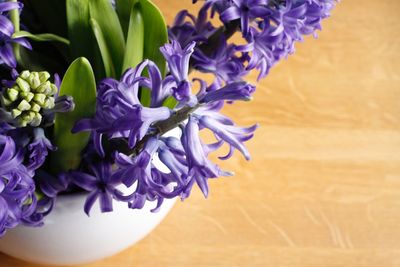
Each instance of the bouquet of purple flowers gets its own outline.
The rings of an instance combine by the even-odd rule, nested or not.
[[[225,144],[229,147],[229,153],[218,158],[227,161],[237,149],[247,160],[251,158],[244,143],[252,137],[258,125],[242,128],[220,112],[225,103],[250,100],[256,88],[244,80],[251,70],[259,71],[259,79],[266,76],[270,68],[293,52],[295,41],[302,41],[304,35],[314,34],[335,4],[335,0],[206,0],[201,2],[198,14],[194,15],[185,10],[178,13],[173,24],[168,27],[160,10],[149,0],[1,0],[0,6],[0,74],[2,81],[0,92],[0,236],[18,225],[41,226],[46,215],[51,212],[58,195],[84,191],[88,192],[84,210],[88,215],[94,203],[99,200],[101,212],[112,212],[114,201],[126,202],[129,208],[141,209],[147,201],[154,202],[154,213],[161,207],[164,199],[188,197],[196,184],[207,198],[208,192],[208,179],[233,175],[210,160],[207,156]],[[212,131],[216,140],[212,143],[204,143],[200,137],[202,130]],[[212,83],[195,76],[199,73],[212,74]],[[164,168],[160,169],[154,160],[160,161]],[[220,24],[212,23],[214,17],[219,18]]]

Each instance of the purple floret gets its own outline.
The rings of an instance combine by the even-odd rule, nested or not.
[[[244,128],[237,127],[229,118],[219,113],[225,102],[250,99],[255,90],[254,86],[240,80],[225,84],[223,80],[218,81],[209,86],[204,80],[194,79],[200,83],[200,89],[196,94],[193,84],[189,79],[190,63],[195,43],[190,43],[184,48],[175,40],[161,48],[170,72],[163,80],[157,66],[152,62],[147,60],[134,69],[127,70],[120,81],[108,78],[100,83],[97,100],[97,109],[95,117],[79,121],[74,128],[75,131],[90,131],[92,135],[92,147],[102,159],[100,163],[95,162],[93,153],[89,153],[86,162],[90,162],[89,167],[70,173],[75,184],[90,193],[84,209],[88,214],[95,201],[99,198],[101,211],[107,212],[112,210],[112,200],[126,202],[131,209],[142,209],[147,201],[156,202],[156,207],[151,211],[157,211],[164,200],[180,196],[183,200],[189,196],[194,184],[196,183],[206,197],[208,193],[208,179],[223,176],[231,176],[230,172],[221,170],[219,166],[208,158],[209,154],[217,150],[225,142],[231,147],[229,155],[220,159],[229,158],[235,149],[239,150],[247,159],[251,158],[243,143],[251,138],[256,127]],[[205,144],[201,141],[200,131],[207,128],[215,133],[215,144]],[[145,107],[138,98],[140,87],[151,90],[150,107]],[[131,151],[120,150],[117,146],[106,152],[103,143],[117,141],[130,145]],[[162,106],[164,101],[173,97],[178,104],[172,109]],[[179,127],[180,137],[169,135],[169,130]],[[148,71],[148,76],[143,75],[146,67]],[[127,188],[128,194],[120,188]]]
[[[14,34],[15,30],[13,25],[9,18],[8,14],[10,10],[22,9],[23,4],[19,2],[0,2],[0,64],[3,64],[11,68],[15,68],[17,64],[15,56],[13,50],[13,45],[14,43],[22,45],[26,48],[30,49],[32,48],[29,42],[24,38],[13,38],[12,35]]]
[[[0,237],[4,234],[7,229],[13,228],[22,223],[26,220],[28,225],[29,217],[34,214],[36,209],[37,199],[34,194],[35,190],[35,184],[32,178],[31,174],[23,164],[23,154],[18,149],[14,141],[10,136],[0,135]]]

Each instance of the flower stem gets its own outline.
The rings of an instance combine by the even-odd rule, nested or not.
[[[19,32],[20,30],[20,22],[19,9],[12,9],[14,10],[10,10],[10,17],[12,24],[13,22],[14,29],[14,33]],[[18,62],[22,61],[21,60],[20,45],[16,43],[14,43],[13,46],[14,54],[17,61]],[[17,3],[19,1],[15,0],[9,0],[9,2],[13,2]]]
[[[176,112],[169,118],[165,120],[155,123],[154,126],[157,130],[157,134],[155,135],[162,135],[171,130],[175,128],[180,124],[190,117],[188,116],[192,113],[198,108],[200,107],[200,103],[192,107],[188,106],[186,106],[182,108]]]
[[[179,110],[174,113],[171,117],[165,120],[157,122],[153,125],[155,130],[154,132],[148,134],[136,144],[134,148],[129,148],[128,141],[124,138],[116,138],[109,140],[109,143],[104,145],[107,154],[111,154],[110,152],[116,150],[127,155],[138,155],[145,145],[148,140],[152,137],[156,136],[160,136],[177,127],[188,118],[190,114],[194,112],[195,110],[201,106],[201,104],[198,104],[192,107],[185,106]]]

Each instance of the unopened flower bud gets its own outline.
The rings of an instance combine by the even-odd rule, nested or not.
[[[11,119],[10,123],[18,127],[22,127],[29,126],[36,127],[41,124],[44,113],[48,110],[55,108],[55,96],[59,90],[56,85],[49,81],[50,75],[48,72],[37,72],[23,71],[16,79],[14,85],[9,88],[4,88],[0,92],[0,108],[7,113]]]

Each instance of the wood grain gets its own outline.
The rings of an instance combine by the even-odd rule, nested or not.
[[[377,1],[373,0],[355,1],[344,0],[339,3],[331,18],[324,23],[324,29],[317,40],[310,38],[297,46],[297,53],[274,68],[268,77],[260,83],[253,102],[226,108],[226,113],[245,126],[259,121],[261,126],[253,140],[247,143],[254,159],[247,163],[239,154],[222,166],[235,172],[237,176],[211,181],[211,196],[206,201],[196,189],[192,197],[183,203],[178,203],[162,224],[149,236],[135,246],[114,257],[81,267],[172,266],[214,267],[319,266],[400,266],[400,73],[400,0]],[[191,6],[190,1],[157,0],[170,22],[178,10]],[[0,267],[38,267],[0,254]],[[249,77],[255,82],[256,75]]]

